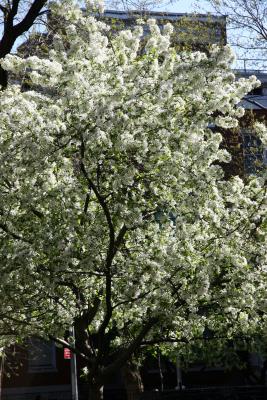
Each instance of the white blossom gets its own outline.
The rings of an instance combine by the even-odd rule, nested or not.
[[[264,331],[267,320],[260,316],[266,311],[267,276],[266,271],[266,190],[264,177],[250,177],[245,182],[234,176],[226,181],[220,162],[230,162],[230,153],[221,148],[222,135],[209,127],[216,125],[227,129],[238,126],[238,118],[244,113],[238,104],[246,93],[258,85],[255,77],[235,81],[230,69],[233,56],[231,48],[212,47],[210,54],[177,52],[171,41],[172,29],[169,24],[161,31],[154,20],[149,20],[150,34],[142,38],[142,27],[124,31],[107,39],[108,26],[89,15],[90,1],[84,16],[70,0],[51,7],[66,17],[64,31],[57,34],[47,59],[8,56],[0,63],[3,68],[16,73],[28,73],[33,87],[27,93],[14,84],[0,94],[0,225],[1,263],[0,301],[1,315],[0,328],[8,326],[8,314],[14,318],[21,337],[33,332],[44,337],[50,335],[63,338],[67,328],[86,316],[88,311],[92,317],[85,332],[91,336],[115,331],[116,336],[109,344],[110,348],[128,346],[149,320],[154,321],[144,339],[152,340],[163,334],[171,333],[173,339],[185,338],[189,341],[204,334],[206,327],[222,337],[250,334],[253,330]],[[265,144],[266,127],[259,123],[256,128]],[[165,352],[174,350],[166,344]]]

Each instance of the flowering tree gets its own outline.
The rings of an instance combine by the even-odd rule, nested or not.
[[[27,72],[32,82],[32,90],[23,92],[18,85],[10,85],[0,96],[0,239],[1,252],[0,331],[8,339],[29,334],[52,338],[58,343],[66,346],[83,358],[87,366],[91,398],[100,400],[102,387],[108,376],[126,363],[138,349],[150,343],[188,341],[203,334],[206,329],[218,336],[250,335],[266,326],[266,203],[266,189],[264,177],[250,179],[245,184],[238,176],[225,181],[220,163],[228,162],[230,158],[227,151],[220,149],[221,137],[211,126],[234,127],[243,111],[238,105],[240,98],[257,84],[256,77],[236,81],[229,69],[233,57],[229,48],[212,48],[209,55],[198,53],[177,53],[171,46],[172,25],[166,25],[161,33],[153,20],[148,21],[150,32],[144,43],[142,24],[111,36],[108,27],[66,1],[64,5],[65,30],[56,36],[48,59],[7,57],[1,63],[2,67],[17,74]],[[64,339],[66,330],[71,325],[75,326],[76,343]],[[266,140],[264,126],[258,126],[259,134]],[[54,12],[63,12],[55,6]]]

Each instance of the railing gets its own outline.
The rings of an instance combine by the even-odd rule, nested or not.
[[[267,73],[267,59],[261,58],[239,58],[236,60],[236,64],[235,69],[238,70],[242,70],[243,72],[250,73],[259,73],[257,74],[263,73]]]

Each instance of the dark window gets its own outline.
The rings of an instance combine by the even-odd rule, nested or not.
[[[55,372],[56,370],[56,365],[55,346],[53,342],[47,341],[42,340],[37,338],[32,338],[29,340],[28,351],[28,372],[32,373]]]

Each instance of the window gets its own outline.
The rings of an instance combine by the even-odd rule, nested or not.
[[[253,134],[253,132],[248,129],[243,129],[242,133],[243,139],[243,146],[244,162],[245,172],[248,174],[256,174],[264,169],[266,162],[266,155],[265,150],[262,145],[260,139]]]
[[[37,338],[32,338],[29,340],[28,351],[28,372],[31,373],[56,372],[56,361],[55,346],[53,342],[47,341],[42,340]]]

